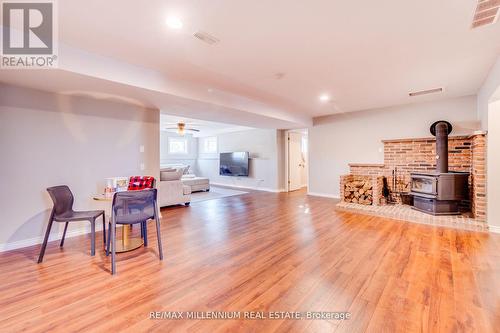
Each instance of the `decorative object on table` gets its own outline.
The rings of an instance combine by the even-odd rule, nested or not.
[[[65,224],[63,235],[60,243],[60,247],[63,247],[66,233],[69,222],[82,221],[89,221],[91,225],[91,255],[95,256],[95,220],[102,215],[103,225],[103,240],[106,244],[105,217],[105,213],[103,210],[85,211],[73,211],[74,196],[68,186],[64,185],[46,188],[54,204],[49,220],[45,236],[39,256],[38,263],[42,262],[53,222],[64,222]]]
[[[147,239],[147,234],[145,227],[147,221],[151,219],[155,220],[156,224],[159,256],[160,260],[163,260],[159,218],[158,214],[157,197],[157,189],[146,189],[139,191],[129,191],[116,193],[113,198],[111,218],[108,231],[108,239],[106,249],[106,256],[111,250],[111,273],[115,275],[116,269],[116,264],[115,260],[116,250],[116,224],[126,225],[141,224],[144,237],[144,246],[148,246]]]
[[[111,177],[105,179],[106,181],[106,185],[104,190],[104,194],[110,197],[112,197],[115,192],[127,191],[128,187],[128,180],[130,180],[126,177]]]

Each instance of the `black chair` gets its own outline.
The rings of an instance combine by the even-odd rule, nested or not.
[[[156,188],[156,180],[154,177],[150,176],[130,176],[129,181],[128,187],[127,191],[133,191],[147,189],[152,188]],[[147,231],[147,227],[146,223],[142,223],[141,226],[141,238]],[[130,225],[130,229],[132,230],[133,225]]]
[[[42,262],[53,222],[65,222],[64,232],[60,243],[60,247],[63,247],[66,233],[69,222],[82,221],[89,221],[91,225],[91,255],[95,256],[95,222],[98,217],[102,215],[103,227],[103,237],[104,245],[106,242],[105,219],[105,213],[103,210],[87,211],[73,211],[74,196],[68,186],[64,185],[46,188],[54,204],[49,220],[44,240],[39,256],[38,263]]]
[[[156,221],[156,227],[158,243],[159,257],[161,261],[163,258],[160,229],[160,222],[158,217],[157,196],[157,189],[143,189],[145,190],[117,192],[113,198],[111,218],[109,223],[106,253],[108,256],[111,247],[111,273],[115,275],[116,269],[115,259],[116,253],[116,224],[126,225],[141,224],[141,229],[144,239],[144,246],[148,246],[146,224],[148,220],[153,219]]]

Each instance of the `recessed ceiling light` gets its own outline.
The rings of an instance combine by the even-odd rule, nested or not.
[[[330,99],[330,97],[326,94],[322,94],[321,96],[320,94],[319,100],[323,102],[329,101]]]
[[[173,29],[181,29],[183,25],[182,21],[177,17],[175,16],[169,16],[166,21],[166,22],[168,26],[169,27]]]

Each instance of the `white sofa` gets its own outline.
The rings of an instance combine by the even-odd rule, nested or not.
[[[208,178],[204,177],[199,177],[194,174],[193,173],[190,165],[178,163],[179,164],[165,164],[161,166],[161,170],[165,170],[174,169],[181,173],[182,177],[181,178],[182,183],[190,188],[191,192],[208,191],[210,190],[210,182]]]
[[[180,170],[169,168],[160,169],[160,180],[158,184],[158,205],[161,207],[182,204],[189,206],[191,199],[191,188],[183,184],[181,180],[182,174],[182,170]]]

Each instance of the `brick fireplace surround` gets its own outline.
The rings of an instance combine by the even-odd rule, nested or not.
[[[374,186],[374,197],[372,205],[377,206],[383,204],[381,197],[380,179],[386,176],[389,189],[393,192],[393,169],[397,167],[397,178],[396,191],[409,192],[410,188],[410,172],[421,171],[434,171],[436,167],[435,158],[435,138],[419,138],[415,139],[405,139],[383,140],[384,148],[384,164],[349,164],[351,174],[340,177],[340,193],[341,201],[344,202],[344,192],[345,184],[356,179],[371,179]],[[471,174],[469,179],[470,191],[470,208],[474,219],[483,223],[486,219],[486,134],[477,132],[470,136],[449,136],[449,171],[465,171]]]

